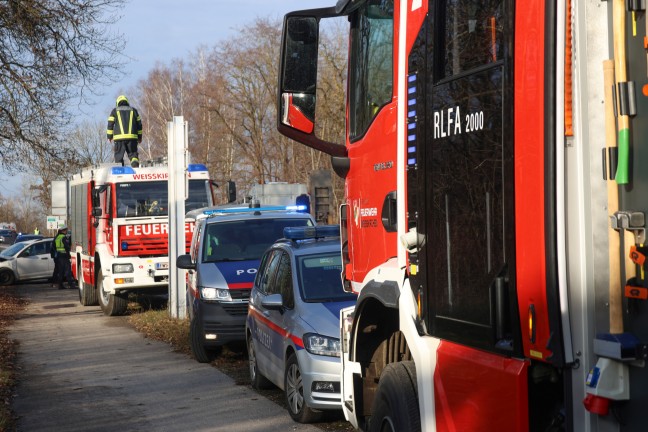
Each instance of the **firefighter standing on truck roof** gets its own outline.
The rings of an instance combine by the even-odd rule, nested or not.
[[[127,153],[130,163],[133,168],[139,167],[138,150],[138,145],[142,140],[142,125],[141,118],[136,108],[130,106],[127,99],[124,95],[120,95],[116,101],[116,107],[112,110],[108,119],[107,134],[108,140],[112,143],[114,140],[114,152],[115,162],[123,164],[124,153]]]

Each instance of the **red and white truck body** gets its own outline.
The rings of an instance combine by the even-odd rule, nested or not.
[[[72,245],[71,258],[73,274],[78,281],[81,304],[96,304],[97,299],[102,307],[113,309],[116,295],[120,306],[109,315],[119,314],[125,297],[129,292],[144,290],[151,293],[167,292],[169,272],[168,247],[168,182],[169,174],[167,165],[134,168],[111,164],[104,164],[86,169],[74,176],[70,182],[70,228],[72,232]],[[189,195],[186,204],[186,211],[213,205],[213,192],[207,168],[200,164],[190,164],[187,171]],[[195,222],[191,220],[185,220],[186,243],[189,248]]]

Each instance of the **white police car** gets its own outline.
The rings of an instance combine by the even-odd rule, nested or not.
[[[314,226],[315,222],[310,214],[297,211],[292,207],[229,207],[207,209],[197,219],[189,254],[179,256],[176,263],[178,267],[188,269],[187,305],[190,322],[190,344],[194,358],[199,362],[209,362],[217,349],[226,343],[245,340],[245,323],[250,293],[262,254],[273,242],[282,237],[284,228],[294,226]]]
[[[341,409],[340,368],[339,313],[341,309],[355,304],[356,294],[344,292],[341,277],[341,250],[338,225],[306,228],[285,228],[284,239],[276,242],[263,256],[252,290],[246,327],[250,375],[253,387],[259,389],[273,383],[284,391],[289,412],[293,420],[304,423],[317,421],[324,410]]]

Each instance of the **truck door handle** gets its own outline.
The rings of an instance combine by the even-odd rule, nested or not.
[[[269,317],[270,316],[270,312],[266,310],[261,313],[266,317]]]

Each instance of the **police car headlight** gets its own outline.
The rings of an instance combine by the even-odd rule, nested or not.
[[[229,290],[225,289],[205,287],[201,287],[200,291],[202,299],[206,300],[221,301],[232,301]]]
[[[340,343],[339,339],[316,334],[305,334],[303,338],[304,346],[309,353],[319,355],[338,357],[340,356]]]
[[[113,274],[122,273],[131,273],[134,271],[133,266],[132,264],[113,264],[112,268]]]

